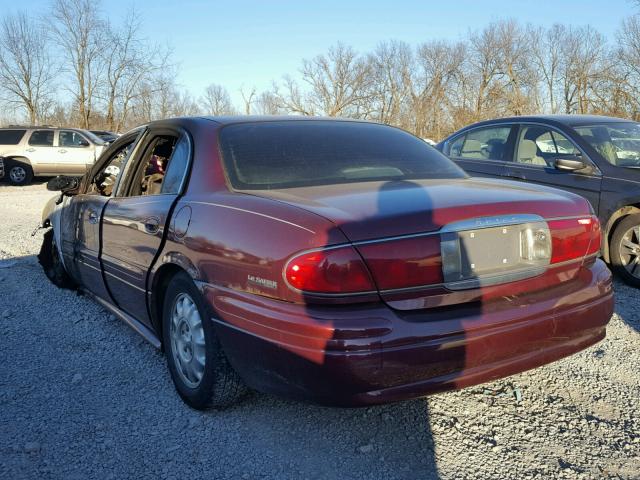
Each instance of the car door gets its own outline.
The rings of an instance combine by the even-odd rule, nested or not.
[[[54,135],[55,131],[52,129],[39,129],[31,132],[26,147],[25,152],[27,157],[31,162],[34,168],[34,173],[39,174],[54,174],[58,173],[56,166],[56,160],[57,154],[54,145]]]
[[[82,175],[91,168],[95,160],[95,153],[92,144],[81,133],[71,130],[59,130],[58,135],[57,154],[58,170],[69,175]]]
[[[444,147],[444,153],[448,156],[471,176],[490,177],[498,177],[502,175],[504,170],[506,161],[510,158],[513,147],[513,126],[508,124],[497,124],[475,128],[462,133],[447,142]]]
[[[164,241],[165,233],[172,210],[180,194],[189,163],[191,152],[190,138],[186,132],[174,130],[159,130],[149,132],[140,154],[128,169],[129,183],[123,192],[110,200],[105,209],[102,222],[102,242],[101,263],[104,270],[106,284],[117,306],[140,321],[151,326],[150,316],[147,307],[148,274]]]
[[[99,259],[101,245],[100,232],[100,221],[105,206],[111,197],[119,179],[124,166],[141,133],[137,132],[122,137],[118,142],[114,143],[108,156],[100,165],[95,168],[83,179],[79,194],[72,197],[65,209],[65,213],[62,218],[61,239],[61,248],[65,265],[71,275],[82,285],[91,292],[109,302],[110,297],[105,284]]]
[[[539,184],[558,188],[578,194],[588,199],[597,214],[599,210],[602,177],[600,171],[581,149],[564,134],[555,128],[538,124],[521,124],[518,129],[517,138],[513,157],[507,166],[504,173],[506,178]],[[567,171],[556,168],[555,163],[557,159],[579,160],[587,164],[589,168],[579,171]]]

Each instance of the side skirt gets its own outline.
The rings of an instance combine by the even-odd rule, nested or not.
[[[160,340],[155,333],[145,325],[133,317],[106,301],[85,289],[82,289],[83,293],[90,297],[114,315],[127,324],[135,331],[157,349],[161,350],[162,346]]]

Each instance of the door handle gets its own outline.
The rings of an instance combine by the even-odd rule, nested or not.
[[[29,148],[25,150],[28,152],[34,152],[35,150],[35,148]]]
[[[146,232],[150,234],[154,234],[158,232],[159,231],[160,221],[157,217],[151,217],[144,220],[144,228]]]
[[[61,153],[65,153],[68,151],[65,149],[59,149],[58,152]]]
[[[90,210],[88,214],[88,219],[89,223],[94,224],[98,223],[98,216],[96,212],[92,210]]]

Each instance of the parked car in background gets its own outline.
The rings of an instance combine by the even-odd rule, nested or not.
[[[604,239],[602,250],[603,257],[627,284],[640,287],[640,123],[612,117],[576,115],[549,115],[506,118],[477,123],[464,128],[445,139],[437,147],[471,175],[476,176],[501,178],[556,187],[582,196],[590,202],[602,223]]]
[[[109,131],[97,130],[91,130],[91,134],[92,133],[107,143],[111,143],[116,140],[119,136],[118,134]]]
[[[104,148],[105,142],[88,131],[79,129],[46,127],[9,127],[0,129],[0,154],[4,159],[5,174],[11,184],[16,185],[24,185],[29,184],[34,176],[73,175],[81,176],[89,170]]]
[[[75,284],[165,352],[176,390],[191,407],[225,406],[239,398],[247,385],[258,390],[331,405],[364,405],[391,402],[481,383],[533,368],[572,354],[602,339],[613,310],[611,273],[597,256],[600,244],[599,223],[586,199],[544,187],[470,178],[454,163],[419,139],[399,129],[373,123],[304,117],[222,117],[218,118],[183,118],[154,122],[124,135],[114,142],[82,181],[59,177],[49,182],[50,189],[63,188],[63,196],[52,199],[43,212],[43,226],[48,228],[39,258],[49,277],[60,286]]]

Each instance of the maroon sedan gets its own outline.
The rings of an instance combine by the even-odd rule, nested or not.
[[[614,305],[609,271],[599,258],[600,226],[586,199],[544,187],[468,177],[457,166],[423,141],[399,129],[373,123],[311,118],[184,118],[151,123],[117,139],[82,180],[57,177],[49,186],[64,191],[45,208],[42,224],[48,228],[40,258],[50,279],[62,286],[78,286],[164,352],[178,393],[191,407],[227,406],[250,388],[331,405],[365,405],[396,401],[481,383],[540,366],[584,349],[602,339]]]

